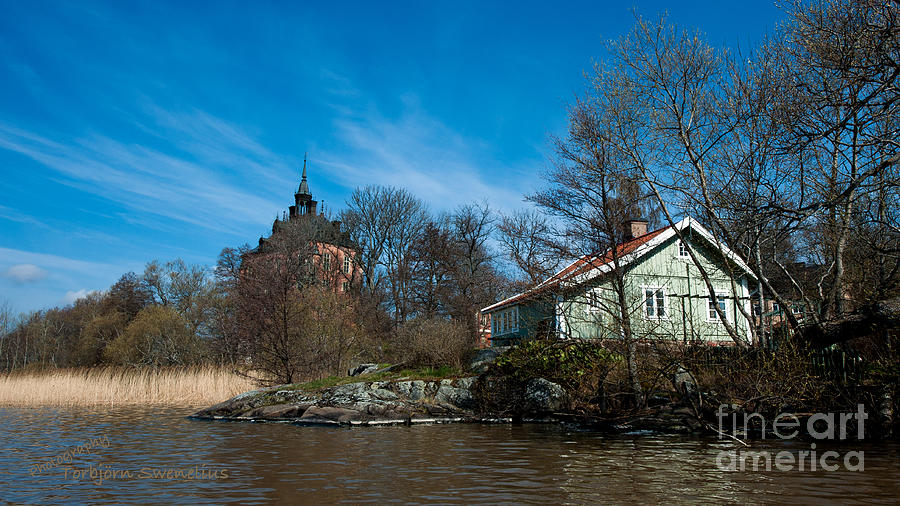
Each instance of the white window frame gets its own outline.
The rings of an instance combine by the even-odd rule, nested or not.
[[[351,261],[350,256],[345,254],[343,258],[343,270],[345,274],[350,274],[351,268]]]
[[[495,312],[491,314],[492,326],[492,333],[499,336],[505,334],[517,332],[519,330],[518,325],[518,306],[514,306],[503,310]]]
[[[343,281],[342,284],[342,292],[348,292],[349,290],[349,281]]]
[[[706,321],[712,323],[721,323],[722,321],[712,305],[712,297],[708,296],[706,298],[707,303],[706,314]],[[728,309],[729,305],[728,302],[729,296],[727,293],[716,291],[715,293],[716,301],[722,306],[722,311],[726,316],[726,321],[728,316]]]
[[[324,272],[326,272],[330,271],[331,266],[331,262],[332,256],[330,252],[325,252],[323,255],[322,267]]]
[[[669,320],[669,311],[668,298],[665,287],[659,286],[643,285],[645,286],[641,286],[641,311],[645,320]],[[653,291],[653,316],[647,314],[647,291]],[[662,303],[663,315],[659,316],[659,308],[657,304],[658,298],[657,293],[662,293]]]
[[[679,240],[678,243],[678,253],[677,257],[680,259],[690,259],[690,256],[688,252],[688,246],[686,242]]]
[[[586,293],[586,298],[587,300],[586,304],[588,313],[595,313],[600,312],[601,308],[601,301],[600,292],[598,288],[590,288]]]

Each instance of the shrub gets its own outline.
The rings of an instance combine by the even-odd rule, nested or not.
[[[457,369],[462,369],[472,350],[466,326],[462,323],[440,318],[417,318],[403,324],[398,332],[396,351],[400,359],[408,367],[426,367],[439,368],[443,366],[448,366]]]
[[[568,390],[574,390],[587,378],[598,375],[605,376],[615,363],[621,361],[621,357],[605,348],[600,343],[587,341],[561,341],[533,339],[524,341],[509,350],[498,358],[495,364],[496,371],[524,383],[533,378],[544,378],[562,385]]]
[[[475,386],[476,396],[480,409],[487,412],[517,415],[527,412],[527,404],[524,399],[526,385],[532,379],[543,378],[563,386],[567,392],[572,405],[579,408],[602,403],[603,381],[609,373],[622,359],[620,355],[605,348],[601,343],[594,341],[568,341],[535,339],[523,341],[500,356],[485,376],[480,377]]]

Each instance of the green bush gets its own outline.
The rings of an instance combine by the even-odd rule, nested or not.
[[[525,395],[528,381],[541,377],[560,385],[568,392],[570,407],[584,409],[596,404],[603,395],[603,382],[611,370],[623,360],[620,355],[605,348],[597,341],[569,341],[536,339],[523,341],[500,356],[486,373],[478,378],[474,386],[474,392],[479,408],[482,412],[514,417],[527,414],[530,408]]]
[[[143,365],[162,366],[198,364],[202,357],[203,347],[198,337],[190,331],[186,321],[172,308],[165,306],[148,306],[140,311],[128,325],[124,332],[109,343],[103,351],[104,358],[111,363],[125,365]]]
[[[498,358],[494,366],[497,373],[510,377],[520,382],[525,382],[534,378],[544,378],[559,384],[571,391],[577,389],[587,378],[605,375],[616,363],[622,360],[621,356],[603,347],[600,343],[588,341],[558,341],[535,339],[524,341],[509,350]]]

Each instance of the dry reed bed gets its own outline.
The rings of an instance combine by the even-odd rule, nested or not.
[[[0,406],[53,406],[140,405],[144,404],[194,406],[214,404],[256,387],[252,381],[238,375],[224,367],[172,368],[168,369],[132,369],[110,368],[57,369],[40,371],[18,372],[0,375]]]

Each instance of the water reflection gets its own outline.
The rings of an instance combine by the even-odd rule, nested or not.
[[[462,425],[362,428],[313,428],[288,425],[196,421],[185,419],[191,408],[148,409],[120,408],[107,410],[49,409],[0,409],[0,436],[5,443],[0,455],[0,498],[13,502],[67,503],[72,502],[158,503],[377,502],[481,503],[514,502],[548,503],[623,502],[747,502],[896,501],[900,496],[896,480],[900,466],[900,450],[896,443],[852,448],[865,450],[865,472],[807,472],[731,472],[716,468],[716,454],[733,448],[731,441],[652,435],[607,435],[549,425]],[[72,457],[72,461],[31,475],[35,464],[66,454],[66,450],[106,436],[110,446]],[[90,479],[90,469],[134,471],[132,478]],[[802,450],[802,443],[759,442],[754,450]],[[165,473],[194,469],[193,479],[165,477]],[[146,479],[141,469],[164,474]],[[85,475],[73,478],[78,470],[86,470]]]

